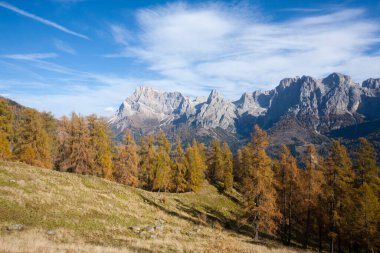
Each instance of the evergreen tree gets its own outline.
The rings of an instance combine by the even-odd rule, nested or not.
[[[173,177],[173,190],[178,193],[179,192],[185,192],[186,190],[187,184],[186,180],[187,168],[187,163],[185,153],[182,147],[182,145],[180,137],[177,137],[176,142],[176,148],[174,153],[173,172],[174,170]]]
[[[89,131],[91,147],[91,153],[93,157],[93,161],[91,170],[90,174],[94,175],[108,179],[112,179],[112,166],[113,168],[112,158],[110,133],[108,128],[107,123],[104,119],[99,118],[95,115],[90,115],[87,119],[89,127]]]
[[[155,177],[154,177],[152,190],[165,191],[170,188],[171,184],[171,161],[170,157],[171,145],[162,129],[157,136],[157,141],[158,147],[157,151],[156,160]]]
[[[227,143],[224,143],[223,146],[222,151],[223,157],[223,161],[224,177],[223,175],[224,189],[226,191],[231,191],[233,187],[233,156],[231,151]]]
[[[19,125],[15,130],[15,139],[14,150],[15,158],[20,161],[32,165],[48,168],[52,168],[51,145],[51,141],[44,127],[44,123],[41,115],[37,112],[31,109],[24,109],[21,116],[20,120]]]
[[[278,208],[276,202],[276,194],[274,186],[273,172],[271,166],[271,160],[266,153],[265,149],[267,148],[269,144],[266,132],[261,129],[256,124],[255,128],[255,132],[252,139],[252,143],[245,147],[243,153],[243,160],[244,176],[242,190],[246,205],[245,210],[245,215],[248,221],[253,224],[255,231],[255,239],[258,240],[259,235],[259,231],[272,232],[276,229],[275,221],[279,214]]]
[[[11,149],[11,145],[10,140],[12,132],[12,127],[13,115],[11,109],[8,105],[6,101],[2,99],[0,99],[0,160],[6,160],[11,158],[12,154]]]
[[[115,170],[114,172],[115,178],[117,182],[136,187],[139,185],[139,164],[140,160],[138,154],[138,149],[130,130],[127,131],[124,137],[124,144],[117,147],[117,153],[114,166]]]

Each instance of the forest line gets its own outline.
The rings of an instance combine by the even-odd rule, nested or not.
[[[15,107],[0,99],[0,160],[12,160],[50,169],[100,177],[120,183],[149,190],[181,193],[200,190],[206,180],[215,185],[222,191],[228,192],[237,191],[242,195],[243,214],[237,223],[248,224],[254,229],[252,236],[258,240],[260,235],[271,234],[279,237],[284,244],[301,243],[306,249],[309,245],[316,249],[343,252],[377,252],[380,247],[380,176],[376,153],[372,144],[363,138],[358,139],[360,144],[351,157],[344,146],[337,140],[332,141],[328,155],[324,157],[320,156],[313,145],[309,145],[304,156],[298,160],[292,155],[287,146],[282,145],[275,158],[271,157],[265,152],[269,145],[268,137],[265,131],[256,126],[253,132],[251,142],[240,149],[233,155],[227,143],[214,140],[209,148],[195,140],[184,149],[179,136],[173,145],[161,131],[153,135],[143,136],[137,144],[130,131],[126,131],[122,143],[117,144],[113,140],[107,121],[94,115],[84,117],[73,113],[70,118],[66,117],[56,120],[50,113],[40,113],[32,109]]]

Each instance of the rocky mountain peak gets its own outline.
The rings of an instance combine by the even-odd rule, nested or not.
[[[364,81],[363,80],[362,87],[372,89],[380,89],[380,78],[375,79],[371,78],[368,79]]]
[[[219,101],[223,100],[223,96],[215,89],[213,89],[209,95],[207,101],[207,103],[210,103],[214,101],[220,102]]]
[[[118,111],[110,122],[114,128],[121,130],[129,127],[141,131],[154,131],[155,128],[184,126],[196,129],[201,129],[207,133],[215,133],[216,129],[227,131],[228,135],[237,133],[243,135],[249,135],[253,125],[258,124],[267,130],[286,117],[299,121],[300,126],[322,133],[359,123],[367,119],[380,119],[380,114],[372,109],[380,106],[380,79],[369,79],[363,82],[362,87],[352,81],[351,77],[338,73],[333,73],[323,79],[319,80],[309,76],[296,77],[283,79],[274,90],[246,92],[236,101],[232,102],[226,99],[215,89],[206,97],[198,97],[192,100],[178,92],[159,92],[148,86],[141,86],[123,102]]]
[[[276,90],[280,90],[285,89],[290,86],[292,85],[300,79],[300,77],[296,76],[298,77],[292,78],[285,78],[281,80],[279,84],[276,88]]]
[[[152,87],[148,86],[140,86],[136,88],[133,94],[133,96],[137,98],[143,96],[147,96],[159,93],[158,91],[153,89]]]
[[[330,88],[339,87],[350,86],[354,84],[350,76],[345,75],[338,73],[333,73],[326,77],[327,78],[322,79],[322,83],[329,87]]]

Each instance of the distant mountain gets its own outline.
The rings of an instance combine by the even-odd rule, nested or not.
[[[230,101],[226,99],[217,91],[213,90],[208,97],[198,97],[192,100],[178,92],[160,92],[148,87],[140,87],[122,103],[118,111],[111,119],[110,123],[116,134],[120,135],[126,128],[132,129],[137,136],[164,129],[170,137],[179,134],[188,141],[193,138],[197,138],[207,141],[215,137],[229,142],[233,147],[237,147],[248,140],[254,124],[258,124],[269,132],[273,148],[283,143],[294,147],[293,152],[301,152],[306,143],[314,143],[321,146],[328,142],[330,137],[350,138],[350,134],[344,131],[353,127],[357,129],[362,125],[380,120],[380,79],[368,79],[360,85],[356,83],[348,76],[337,73],[334,73],[320,80],[307,76],[283,79],[277,87],[272,90],[248,92],[244,93],[238,101]],[[370,132],[365,135],[370,135],[379,130],[380,126],[377,122]],[[355,136],[361,135],[356,132]]]

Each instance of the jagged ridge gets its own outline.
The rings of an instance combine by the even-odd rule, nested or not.
[[[257,91],[250,93],[244,93],[238,101],[227,101],[218,91],[213,90],[207,98],[201,97],[192,100],[178,92],[160,92],[148,87],[140,87],[124,101],[110,122],[116,132],[121,132],[126,128],[139,129],[143,132],[151,131],[161,127],[183,124],[192,127],[208,130],[219,128],[232,133],[246,136],[251,129],[253,124],[257,123],[263,127],[268,129],[285,117],[294,117],[305,127],[312,129],[319,133],[324,133],[344,127],[379,118],[380,114],[372,107],[380,104],[380,79],[369,79],[363,82],[361,86],[353,82],[349,76],[334,73],[321,80],[308,76],[283,79],[275,89],[267,91]]]

